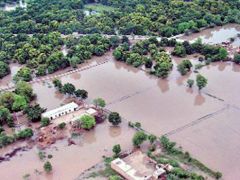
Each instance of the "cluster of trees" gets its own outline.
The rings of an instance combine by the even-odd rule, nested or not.
[[[96,2],[116,8],[114,11],[108,11],[107,9],[98,14],[89,16],[84,13],[84,4],[95,2],[94,1],[82,0],[73,0],[69,1],[61,0],[39,0],[37,1],[28,1],[28,6],[26,10],[19,8],[12,12],[1,12],[2,21],[1,22],[0,31],[6,33],[26,33],[30,34],[37,33],[45,33],[57,31],[63,34],[70,34],[74,32],[85,33],[101,33],[112,34],[118,32],[122,34],[136,34],[140,35],[147,34],[153,34],[167,37],[181,33],[192,32],[198,32],[200,28],[205,27],[225,24],[230,22],[233,23],[239,23],[239,13],[238,9],[240,5],[239,1],[213,1],[209,0],[199,1],[159,1],[155,0],[147,1],[137,0],[133,1],[129,0],[120,1],[108,0],[100,0]],[[0,0],[6,2],[11,0]]]
[[[29,102],[33,100],[35,96],[33,92],[32,87],[27,83],[23,81],[19,81],[16,85],[16,87],[14,91],[12,92],[5,92],[1,94],[0,95],[0,124],[2,125],[6,123],[10,126],[10,127],[14,125],[13,120],[12,113],[24,110],[28,107]]]
[[[4,132],[1,132],[0,135],[0,148],[4,147],[18,140],[22,140],[27,139],[33,136],[33,130],[29,128],[25,128],[27,129],[24,129],[12,135],[8,135]]]
[[[58,79],[54,79],[53,81],[54,87],[58,89],[61,93],[71,95],[69,96],[74,96],[78,98],[85,99],[88,97],[88,92],[86,90],[82,89],[76,89],[76,88],[73,84],[69,83],[67,83],[63,85],[61,81]]]
[[[146,68],[150,69],[152,74],[154,74],[159,77],[164,78],[166,78],[171,70],[173,66],[171,58],[164,50],[161,46],[165,43],[163,41],[159,42],[156,37],[153,37],[146,40],[138,42],[135,44],[130,48],[128,43],[123,43],[118,47],[114,50],[113,55],[114,56],[116,60],[125,62],[134,66],[134,67],[138,67],[144,64]],[[155,64],[152,70],[153,63],[154,65],[153,60]],[[146,56],[150,53],[150,57]]]
[[[152,145],[157,139],[158,138],[154,135],[148,135],[150,136],[146,135],[143,131],[139,131],[135,133],[132,140],[134,147],[140,147],[140,146],[144,141],[149,140],[149,141]]]
[[[172,53],[172,55],[180,57],[186,57],[186,55],[190,55],[195,53],[199,53],[205,56],[205,60],[206,60],[209,62],[222,61],[227,60],[228,54],[227,50],[224,48],[220,46],[205,44],[202,43],[201,39],[199,39],[194,42],[194,43],[191,44],[187,41],[182,42],[184,43],[176,43],[174,49]]]

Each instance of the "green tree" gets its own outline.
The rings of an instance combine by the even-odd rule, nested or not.
[[[84,115],[80,118],[81,124],[81,128],[88,130],[92,129],[96,124],[96,121],[94,117],[89,115]]]
[[[148,139],[152,145],[156,140],[158,138],[154,135],[150,135],[149,134]]]
[[[75,91],[75,89],[76,89],[74,85],[70,83],[65,83],[67,84],[64,84],[62,88],[62,92],[65,94],[73,95]]]
[[[59,89],[59,91],[62,87],[63,86],[61,81],[58,79],[53,79],[53,83],[54,87]]]
[[[52,170],[52,166],[50,162],[48,161],[44,163],[44,169],[46,173],[50,173]]]
[[[14,97],[14,102],[12,106],[12,110],[15,111],[19,111],[24,110],[27,106],[27,101],[25,97],[24,96],[16,95]]]
[[[120,117],[119,113],[115,112],[111,112],[108,117],[109,122],[113,124],[112,125],[116,126],[120,124],[121,122],[121,115]]]
[[[26,129],[19,131],[16,135],[17,139],[25,139],[29,138],[33,136],[33,130],[30,128],[26,128]]]
[[[2,125],[8,122],[12,121],[12,116],[9,110],[6,108],[2,106],[0,106],[0,125]]]
[[[32,72],[31,69],[27,67],[24,67],[20,69],[17,73],[14,78],[15,81],[24,80],[22,81],[27,81],[27,82],[32,80],[32,74],[31,76]]]
[[[133,145],[136,147],[140,147],[140,146],[143,142],[147,140],[147,136],[143,131],[139,131],[137,132],[136,132],[134,136],[132,142],[133,140]]]
[[[101,98],[97,98],[93,100],[94,105],[98,108],[98,107],[103,108],[106,106],[106,101],[105,103],[104,99]]]
[[[188,79],[187,82],[189,88],[192,88],[194,84],[194,80],[190,79]]]
[[[86,99],[88,96],[88,92],[85,90],[81,89],[77,89],[74,93],[76,97],[81,97],[79,98]]]
[[[10,74],[10,69],[8,65],[9,64],[4,63],[6,62],[0,61],[0,78],[2,78],[7,75]]]
[[[205,77],[199,74],[198,74],[196,78],[196,82],[199,89],[200,90],[206,86],[208,81],[207,80]]]
[[[121,147],[120,144],[116,144],[118,145],[114,145],[112,150],[114,154],[115,157],[118,157],[121,151]]]
[[[192,65],[191,61],[188,60],[184,60],[179,64],[177,66],[178,71],[182,74],[180,75],[186,75],[191,69]]]
[[[236,53],[234,56],[234,61],[236,64],[240,64],[240,54]]]
[[[24,112],[26,113],[29,120],[33,122],[37,122],[41,120],[41,114],[46,110],[42,108],[41,108],[39,104],[35,104],[37,105],[26,107],[28,108],[25,108]]]
[[[15,93],[24,97],[29,101],[33,99],[34,95],[33,90],[31,86],[31,85],[24,81],[20,81],[16,84]]]

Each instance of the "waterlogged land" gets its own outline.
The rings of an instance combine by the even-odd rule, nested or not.
[[[238,95],[240,88],[238,87],[239,81],[240,66],[234,64],[230,62],[223,62],[213,63],[199,70],[201,74],[208,78],[208,86],[200,93],[196,88],[190,89],[186,87],[186,82],[188,78],[195,79],[196,74],[192,71],[185,76],[181,76],[175,67],[183,58],[173,58],[174,67],[171,73],[167,79],[162,80],[148,74],[144,68],[138,69],[129,66],[123,63],[115,61],[110,52],[101,57],[95,57],[86,64],[82,64],[80,71],[59,77],[63,83],[69,82],[73,84],[78,88],[85,89],[89,92],[89,101],[97,97],[101,97],[106,100],[108,109],[119,112],[125,118],[133,122],[140,122],[144,129],[159,136],[166,134],[170,139],[175,141],[194,156],[211,168],[222,172],[225,179],[232,179],[239,177],[240,157],[238,151],[240,145],[238,141],[239,137],[239,123],[238,119],[240,112],[240,107]],[[66,179],[72,179],[78,176],[82,172],[96,163],[100,161],[102,156],[111,154],[111,149],[114,144],[120,143],[124,150],[131,147],[131,139],[133,131],[127,127],[126,121],[119,129],[114,129],[105,124],[97,126],[95,130],[78,137],[77,145],[68,146],[66,141],[59,141],[45,151],[53,156],[51,161],[54,169],[51,175],[43,174],[39,175],[34,170],[43,171],[43,164],[39,159],[37,154],[38,150],[34,148],[27,152],[23,152],[14,157],[10,161],[0,163],[0,176],[5,178],[10,177],[13,179],[20,178],[25,174],[31,174],[32,179],[59,179],[60,177]],[[67,97],[59,94],[51,84],[51,79],[32,84],[34,91],[37,95],[37,101],[41,106],[49,109],[53,109],[66,102],[71,100]],[[217,36],[225,37],[225,26],[221,29],[210,29],[214,32],[221,33]],[[193,55],[183,59],[190,59],[193,64],[198,64],[198,55]],[[12,173],[6,170],[10,167],[16,167],[16,173]],[[195,39],[197,34],[193,34],[187,38]],[[213,32],[207,37],[210,39],[215,36]],[[218,37],[216,42],[214,37],[211,41],[219,44]],[[7,81],[1,81],[1,87],[5,85]],[[222,41],[226,40],[233,35],[238,34],[236,32]],[[1,151],[2,154],[6,153],[9,149]],[[21,166],[22,162],[26,162],[25,166]],[[71,69],[67,69],[62,72],[67,72]],[[63,73],[59,72],[52,76]]]

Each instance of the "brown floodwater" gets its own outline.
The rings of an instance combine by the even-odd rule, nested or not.
[[[162,80],[150,75],[143,70],[137,69],[129,66],[123,63],[114,61],[110,52],[104,56],[95,58],[85,65],[81,65],[83,70],[60,78],[63,83],[69,82],[74,84],[77,88],[86,89],[89,93],[89,100],[99,97],[106,99],[108,109],[119,112],[126,119],[134,122],[139,121],[145,130],[160,136],[166,134],[194,156],[216,170],[220,170],[224,175],[224,179],[233,179],[239,177],[238,170],[239,165],[237,161],[231,166],[229,163],[235,159],[239,161],[239,154],[237,150],[239,146],[237,134],[239,125],[237,118],[239,114],[238,109],[239,102],[238,93],[240,89],[238,85],[239,80],[240,66],[229,62],[222,62],[214,63],[199,70],[199,72],[208,78],[208,86],[200,93],[196,87],[190,89],[186,87],[186,82],[188,78],[195,79],[196,74],[192,71],[185,76],[181,76],[175,67],[183,59],[190,59],[194,64],[198,64],[198,56],[195,55],[184,58],[174,58],[173,62],[175,66],[167,79]],[[68,179],[75,177],[85,169],[99,161],[104,153],[104,149],[111,151],[112,143],[119,143],[127,148],[131,147],[130,139],[133,132],[126,127],[123,127],[116,133],[103,124],[98,126],[94,131],[88,133],[78,142],[84,146],[72,146],[68,147],[64,141],[56,144],[58,151],[54,151],[52,147],[48,151],[55,156],[52,161],[54,169],[53,175],[49,176],[43,176],[49,179],[58,179],[58,177],[64,177]],[[38,97],[37,101],[40,105],[49,109],[55,108],[69,100],[69,98],[60,94],[55,90],[50,81],[34,83],[33,88]],[[36,149],[15,158],[8,162],[0,164],[0,168],[17,167],[24,160],[31,162],[26,167],[22,167],[17,171],[18,177],[28,172],[27,167],[30,167],[29,173],[34,174],[34,169],[42,170],[43,163],[36,162],[37,156]],[[3,178],[10,174],[8,172],[3,171]],[[230,110],[226,109],[227,104],[232,105]],[[211,97],[208,94],[215,96],[224,101]],[[98,61],[105,63],[95,66]],[[73,167],[68,165],[73,162]],[[233,105],[237,106],[233,111]],[[64,175],[65,168],[67,172]]]
[[[174,134],[169,137],[179,143],[186,150],[202,161],[203,163],[216,170],[223,172],[224,178],[229,180],[238,179],[240,176],[240,151],[239,153],[240,145],[239,141],[240,137],[240,124],[239,119],[240,113],[239,109],[229,108],[214,116],[209,118],[194,126],[183,131]]]
[[[207,93],[225,99],[223,95],[228,96],[228,93],[233,98],[232,100],[237,102],[236,96],[226,92],[227,91],[231,92],[229,88],[235,86],[236,92],[239,92],[234,80],[229,81],[229,77],[234,79],[238,82],[237,76],[239,67],[228,63],[215,63],[201,69],[200,72],[209,79],[209,85],[200,93],[196,88],[190,89],[186,87],[186,82],[188,78],[195,79],[196,74],[191,72],[184,76],[180,75],[175,66],[172,71],[167,79],[162,80],[150,75],[142,70],[131,67],[123,63],[114,61],[110,55],[108,55],[109,62],[60,78],[63,83],[69,82],[74,84],[78,88],[86,89],[89,93],[90,99],[101,97],[106,100],[108,109],[119,112],[122,116],[128,120],[141,123],[144,129],[159,136],[165,134],[171,135],[180,132],[185,132],[185,129],[193,129],[202,117],[216,113],[224,108],[226,103],[205,94]],[[50,88],[41,84],[34,84],[34,89],[39,98],[39,103],[43,106],[51,109],[63,103],[66,97],[62,96],[55,92],[54,87]],[[218,163],[218,160],[212,156],[193,151],[192,154],[205,162],[206,160]],[[195,64],[199,63],[197,55],[181,58],[174,58],[173,62],[176,66],[182,59],[190,59]],[[222,79],[226,79],[231,86],[224,86]],[[227,169],[222,171],[223,173],[227,172],[232,168],[222,165]],[[217,169],[220,167],[209,164],[211,168]],[[180,141],[176,140],[179,144],[183,146]],[[204,146],[208,146],[208,144],[201,143]],[[230,151],[229,154],[235,153]],[[219,80],[215,80],[218,76]],[[209,138],[207,136],[203,138]]]
[[[59,141],[46,150],[44,151],[47,155],[51,154],[54,158],[48,159],[51,163],[53,167],[53,172],[48,175],[44,172],[43,167],[44,162],[39,159],[38,154],[39,151],[36,147],[28,151],[19,153],[9,161],[4,162],[0,163],[0,173],[1,179],[22,179],[23,175],[30,174],[30,179],[33,180],[47,179],[48,180],[58,179],[71,180],[78,177],[79,174],[102,160],[102,156],[112,156],[112,147],[116,144],[120,144],[123,151],[131,148],[131,138],[133,135],[134,131],[128,127],[127,123],[122,123],[120,127],[112,127],[108,122],[101,124],[97,125],[95,129],[91,131],[87,132],[80,136],[73,138],[77,145],[68,146],[67,140]],[[7,148],[8,151],[10,148]]]
[[[206,29],[198,33],[196,33],[189,35],[190,36],[185,35],[180,38],[181,39],[189,41],[194,41],[198,38],[201,38],[203,42],[203,43],[218,44],[227,41],[229,41],[230,38],[235,37],[236,37],[236,39],[233,43],[234,46],[240,46],[240,40],[237,36],[240,32],[240,25],[234,24],[227,24],[227,25],[215,27],[215,28]]]

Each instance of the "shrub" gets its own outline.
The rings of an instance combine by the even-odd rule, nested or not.
[[[64,129],[66,125],[66,124],[67,123],[63,122],[59,124],[58,127],[60,129]]]
[[[50,123],[50,122],[49,118],[45,118],[47,117],[41,119],[41,127],[44,127],[49,125]]]

